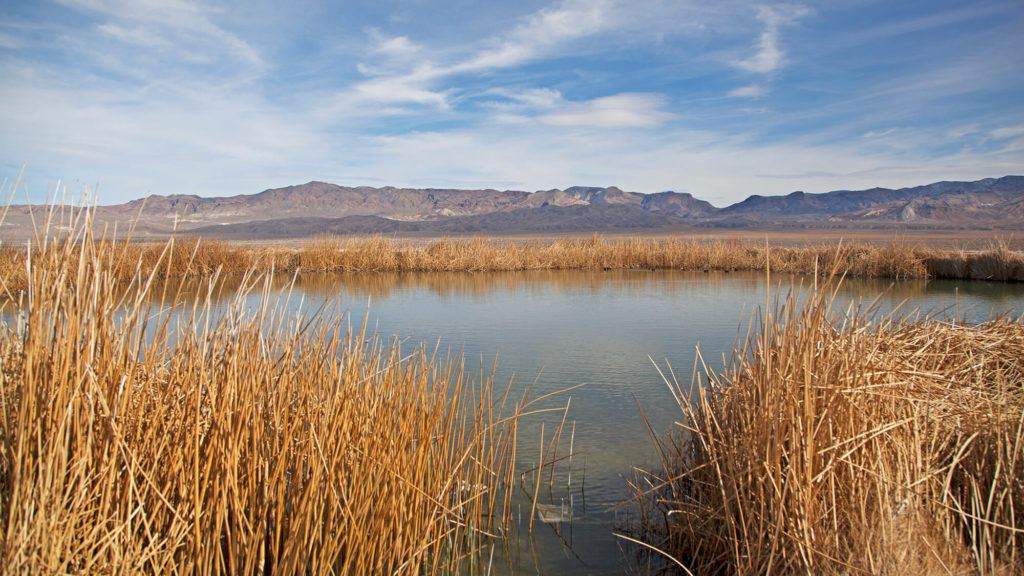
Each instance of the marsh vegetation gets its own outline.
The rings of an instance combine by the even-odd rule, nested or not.
[[[1024,281],[1024,254],[998,242],[983,250],[940,249],[916,244],[826,243],[796,246],[771,246],[745,241],[709,241],[678,238],[608,238],[597,235],[549,240],[516,241],[481,238],[452,238],[423,241],[400,240],[387,237],[350,238],[324,237],[296,247],[233,244],[221,241],[192,238],[173,239],[170,244],[120,242],[108,261],[108,273],[121,280],[154,273],[161,277],[207,277],[218,271],[221,275],[239,275],[248,272],[376,272],[600,270],[764,271],[768,268],[780,273],[813,274],[837,268],[849,277],[907,279],[929,278]],[[8,291],[23,289],[26,284],[26,262],[31,256],[27,248],[0,245],[0,275]]]
[[[993,306],[1021,309],[1021,295],[1010,284],[976,283],[972,291],[921,280],[894,285],[890,300],[958,302],[954,312],[928,321],[876,320],[829,311],[829,298],[856,284],[837,303],[879,295],[890,282],[849,281],[833,292],[805,289],[770,315],[735,350],[731,344],[740,308],[770,287],[757,256],[790,273],[859,269],[861,276],[916,276],[927,253],[894,246],[771,248],[746,244],[590,238],[528,243],[460,239],[415,244],[386,239],[322,241],[298,248],[269,248],[180,240],[161,246],[102,241],[84,224],[74,241],[41,242],[31,250],[4,248],[0,389],[0,559],[8,573],[490,572],[621,570],[609,509],[627,496],[621,477],[635,465],[651,471],[635,485],[642,493],[637,539],[670,554],[695,572],[890,572],[943,569],[984,573],[1019,570],[1023,334],[1018,323],[1005,319],[974,325],[959,322],[963,310],[982,321]],[[685,366],[697,337],[709,350],[735,356],[724,374],[708,365],[694,388],[672,382],[678,404],[670,405],[646,354]],[[369,332],[353,329],[347,317],[309,313],[336,299],[344,307],[374,299]],[[502,352],[502,369],[466,369],[461,357],[415,344],[441,339],[480,359]],[[570,403],[537,403],[578,384]],[[652,450],[635,399],[661,443]],[[669,439],[660,435],[681,413],[684,428]],[[1013,267],[1015,252],[998,248]]]
[[[19,302],[8,302],[0,342],[0,561],[4,573],[214,574],[233,573],[449,573],[475,558],[490,541],[509,527],[518,420],[530,403],[498,394],[489,372],[468,373],[459,358],[439,356],[421,347],[407,351],[310,316],[292,313],[269,297],[269,277],[247,274],[227,306],[211,303],[217,274],[210,277],[207,290],[176,295],[164,284],[157,309],[149,305],[158,272],[171,263],[169,248],[146,271],[122,272],[134,247],[94,241],[86,227],[78,241],[46,244],[33,253]],[[254,296],[261,302],[255,307],[243,304]]]
[[[802,306],[791,296],[760,317],[723,372],[700,362],[690,382],[665,372],[681,416],[675,433],[656,439],[662,469],[640,476],[634,485],[642,512],[639,530],[646,542],[662,551],[676,568],[698,574],[1008,574],[1024,569],[1024,324],[1002,317],[975,325],[890,315],[875,318],[870,311],[834,308],[835,285],[824,284]]]

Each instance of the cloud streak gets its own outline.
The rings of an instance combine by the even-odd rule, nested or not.
[[[749,84],[751,85],[742,86],[729,91],[727,95],[734,98],[759,98],[765,95],[767,92],[766,88],[760,84]]]
[[[61,4],[75,9],[93,13],[108,19],[106,23],[99,25],[96,30],[112,39],[141,49],[166,51],[171,48],[183,51],[185,59],[191,58],[200,60],[211,57],[212,53],[230,56],[236,65],[241,64],[253,71],[263,69],[265,62],[257,48],[214,22],[215,12],[204,5],[190,0],[175,0],[164,2],[153,0],[58,0]],[[182,54],[166,54],[166,60],[181,58]],[[204,49],[212,50],[203,54]]]
[[[782,67],[785,62],[785,56],[780,37],[781,29],[786,25],[792,24],[811,13],[807,7],[792,5],[783,5],[781,6],[759,6],[758,11],[758,19],[762,25],[762,30],[755,45],[755,53],[748,58],[735,61],[735,66],[748,72],[759,74],[767,74],[775,71]]]
[[[597,128],[651,128],[660,126],[674,119],[675,115],[663,110],[665,99],[662,95],[652,94],[624,93],[595,99],[580,103],[575,103],[564,106],[559,111],[545,114],[540,117],[541,122],[554,126],[567,126]]]
[[[566,43],[601,32],[611,25],[609,14],[613,5],[610,0],[564,0],[556,6],[541,9],[525,18],[509,32],[454,60],[439,63],[440,56],[427,54],[405,36],[387,37],[374,28],[369,33],[375,47],[371,55],[401,56],[406,59],[404,70],[361,63],[358,69],[368,78],[335,96],[329,108],[334,114],[347,113],[360,105],[399,104],[428,105],[440,110],[449,109],[451,92],[437,87],[453,77],[479,74],[519,66],[541,58]],[[392,113],[393,109],[384,108],[385,113]]]

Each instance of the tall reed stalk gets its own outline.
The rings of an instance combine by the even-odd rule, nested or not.
[[[269,299],[269,277],[247,273],[233,302],[219,306],[212,303],[221,266],[212,267],[207,291],[189,299],[166,292],[152,305],[156,277],[174,270],[183,247],[167,244],[150,264],[132,262],[137,246],[94,239],[89,222],[77,222],[73,239],[56,243],[42,240],[25,263],[26,283],[20,302],[5,303],[0,341],[0,572],[11,574],[337,574],[452,573],[469,566],[486,541],[509,528],[516,427],[522,404],[506,404],[487,373],[468,374],[459,359],[435,357],[421,348],[405,354],[362,333],[348,334],[342,326],[290,311]]]

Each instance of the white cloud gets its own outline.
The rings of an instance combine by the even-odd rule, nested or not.
[[[689,188],[700,197],[736,200],[747,194],[915,184],[940,179],[964,179],[1018,172],[1024,163],[1019,117],[954,117],[928,130],[916,122],[912,112],[936,98],[984,89],[1020,76],[1010,36],[984,53],[966,52],[962,64],[929,66],[835,97],[822,105],[780,111],[741,101],[697,100],[686,87],[670,95],[641,92],[679,85],[689,76],[680,67],[656,69],[666,82],[631,85],[656,72],[608,78],[613,66],[588,68],[588,59],[573,59],[573,71],[520,68],[547,58],[622,52],[655,46],[667,63],[690,44],[673,44],[673,34],[695,34],[702,46],[713,36],[757,38],[748,59],[726,61],[717,47],[685,64],[717,67],[711,74],[737,68],[766,75],[786,65],[785,27],[810,12],[786,5],[760,9],[757,32],[742,29],[745,3],[726,2],[698,6],[672,0],[567,0],[526,16],[496,33],[457,30],[449,37],[390,34],[358,24],[346,40],[344,57],[337,48],[277,62],[278,46],[254,34],[242,38],[226,13],[192,1],[63,0],[99,18],[96,27],[47,24],[60,33],[14,32],[13,42],[25,52],[0,59],[0,127],[0,160],[10,166],[26,161],[46,175],[100,181],[103,201],[120,201],[150,192],[225,195],[318,179],[350,184],[439,185],[518,183],[517,188],[538,189],[582,183],[614,184],[640,191]],[[989,141],[954,155],[935,156],[937,149],[952,150],[949,123],[972,123],[972,139]],[[42,60],[28,52],[46,35],[80,66]],[[728,93],[737,99],[764,96],[773,83],[769,76],[752,76]],[[895,135],[879,129],[903,126]],[[587,100],[574,90],[585,85]]]
[[[651,93],[622,93],[581,101],[567,101],[559,91],[550,89],[531,89],[515,91],[504,89],[492,89],[487,94],[500,96],[503,100],[486,102],[484,106],[497,112],[490,117],[491,122],[511,124],[523,124],[538,123],[549,126],[588,129],[615,129],[652,128],[661,126],[677,117],[664,109],[668,101],[664,95]]]
[[[374,28],[369,31],[373,56],[387,56],[386,65],[359,63],[358,70],[369,78],[335,96],[329,108],[335,114],[359,105],[411,103],[419,105],[428,104],[444,110],[449,107],[447,92],[436,88],[442,81],[453,76],[479,73],[518,66],[542,57],[564,43],[601,32],[613,24],[608,14],[612,7],[612,0],[563,0],[559,5],[538,10],[495,41],[485,43],[461,58],[444,57],[440,54],[426,54],[426,50],[404,37],[387,37]],[[406,68],[394,66],[397,55],[407,60]]]
[[[870,140],[873,139],[879,139],[884,138],[898,132],[899,128],[887,128],[889,129],[878,130],[874,130],[866,132],[862,134],[862,138]]]
[[[475,72],[518,65],[538,57],[553,47],[568,41],[599,33],[613,24],[609,14],[613,4],[608,0],[565,0],[556,7],[543,9],[533,14],[492,46],[485,48],[466,60],[452,65],[445,71],[449,74]]]
[[[226,56],[254,71],[264,69],[265,63],[258,49],[214,22],[217,12],[200,3],[187,0],[56,0],[62,4],[80,10],[94,12],[106,17],[108,21],[98,26],[97,30],[102,34],[144,49],[157,49],[165,51],[165,62],[173,62],[182,55],[165,49],[172,46],[187,55],[199,52],[213,53],[218,57]]]
[[[767,92],[766,88],[760,84],[752,84],[736,88],[728,92],[728,97],[743,98],[759,98],[765,95]]]
[[[539,118],[543,123],[554,126],[567,126],[601,128],[649,128],[659,126],[673,119],[674,115],[663,110],[665,100],[663,96],[656,94],[624,93],[595,99],[584,102],[568,104],[558,111],[543,115]]]
[[[521,182],[520,189],[535,190],[579,184],[612,185],[643,192],[687,188],[700,198],[716,198],[719,205],[738,201],[750,194],[782,194],[795,190],[820,191],[868,188],[874,186],[902,187],[946,179],[965,180],[1019,172],[1024,153],[1020,150],[989,153],[966,152],[931,159],[874,152],[854,141],[831,145],[755,144],[709,132],[698,132],[675,126],[648,133],[620,132],[613,138],[596,138],[586,126],[551,126],[528,122],[520,125],[499,125],[447,132],[427,132],[375,138],[365,141],[358,169],[363,172],[388,174],[390,184],[456,186],[461,182]]]
[[[748,58],[734,62],[736,66],[749,72],[763,74],[775,71],[784,64],[785,56],[780,39],[780,28],[810,14],[810,10],[802,6],[784,5],[775,7],[761,6],[758,10],[758,18],[762,24],[762,31],[755,46],[756,50],[755,54]]]
[[[152,192],[216,194],[240,190],[257,191],[267,186],[258,180],[276,181],[307,163],[327,164],[331,148],[326,137],[309,118],[270,107],[253,94],[233,90],[180,88],[173,93],[155,92],[140,98],[114,91],[76,87],[73,91],[35,74],[0,67],[0,72],[9,82],[0,83],[0,125],[20,136],[15,139],[0,139],[0,158],[13,162],[28,161],[31,170],[43,170],[50,176],[76,178],[101,183],[101,201],[123,200]]]
[[[175,45],[166,38],[159,34],[140,26],[126,26],[110,22],[97,26],[97,29],[100,33],[113,39],[128,44],[154,49],[160,49],[162,50],[171,48]]]
[[[564,104],[564,100],[561,93],[557,90],[546,88],[536,88],[516,89],[497,88],[486,91],[485,96],[496,96],[502,99],[498,101],[489,101],[484,104],[488,107],[494,109],[506,111],[518,110],[519,111],[550,110]]]
[[[379,77],[357,84],[350,96],[349,103],[366,102],[382,104],[393,104],[410,103],[431,106],[441,109],[447,109],[449,106],[447,97],[445,93],[424,88],[422,84],[414,79],[406,77]]]
[[[955,126],[947,130],[946,136],[951,139],[957,140],[968,136],[975,135],[981,132],[981,127],[975,123],[970,124]]]
[[[735,201],[751,193],[772,194],[801,189],[811,191],[911,185],[945,179],[969,179],[1019,172],[1024,153],[1019,147],[926,158],[916,154],[917,146],[899,155],[874,151],[861,139],[834,144],[752,143],[715,132],[690,130],[663,111],[663,97],[652,94],[623,94],[581,102],[567,102],[555,90],[523,92],[523,101],[535,103],[521,124],[480,123],[454,130],[410,133],[381,137],[325,131],[318,119],[300,111],[286,112],[267,105],[257,95],[234,91],[191,91],[126,103],[119,95],[78,89],[70,92],[40,84],[40,78],[0,67],[7,82],[0,84],[0,124],[18,139],[0,139],[0,157],[16,162],[45,158],[47,174],[100,182],[100,201],[119,201],[153,192],[228,195],[316,179],[362,185],[377,177],[379,184],[425,186],[499,185],[531,190],[591,183],[642,191],[688,188],[700,198],[715,198],[719,204]],[[617,130],[612,137],[594,137],[595,128],[644,128],[656,126],[657,130]]]
[[[372,51],[379,54],[392,58],[406,59],[417,54],[422,50],[422,46],[412,41],[407,36],[399,36],[389,37],[380,32],[378,29],[373,28],[368,31],[373,44]]]
[[[995,129],[989,132],[992,138],[1000,140],[1014,138],[1020,136],[1024,136],[1024,124],[1020,124],[1022,125],[1007,126]]]

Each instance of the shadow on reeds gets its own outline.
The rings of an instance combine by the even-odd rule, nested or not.
[[[1024,483],[1024,324],[1000,318],[975,326],[931,320],[911,321],[891,316],[873,320],[870,310],[835,314],[832,307],[838,285],[832,281],[819,287],[803,306],[791,296],[761,317],[724,371],[712,372],[699,357],[690,385],[682,385],[670,371],[664,375],[682,415],[678,430],[668,438],[655,438],[662,471],[641,473],[634,482],[638,519],[623,537],[662,559],[663,570],[697,574],[1004,574],[1024,571]]]
[[[968,252],[930,256],[923,261],[929,275],[936,278],[982,280],[1008,282],[1024,282],[1024,255],[1011,249],[1004,243],[997,243],[994,247],[985,251],[966,253]]]

